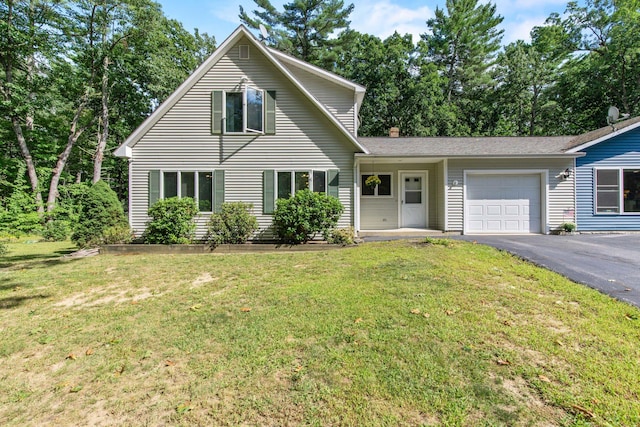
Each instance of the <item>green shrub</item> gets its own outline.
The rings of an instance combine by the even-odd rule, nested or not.
[[[273,220],[276,234],[281,241],[288,244],[297,244],[304,243],[314,238],[317,234],[328,235],[328,231],[335,227],[344,209],[337,198],[321,193],[315,193],[309,190],[303,190],[297,192],[294,196],[288,199],[278,199]]]
[[[69,238],[71,231],[69,222],[65,220],[55,219],[44,224],[42,232],[42,236],[45,241],[63,241]]]
[[[328,243],[342,245],[350,245],[354,244],[355,234],[353,227],[349,227],[347,228],[339,228],[330,230],[329,235],[325,237]]]
[[[99,181],[91,186],[86,193],[82,195],[80,202],[81,209],[78,222],[70,239],[79,247],[85,247],[96,246],[104,243],[104,234],[105,230],[111,227],[128,227],[126,218],[121,204],[117,197],[116,193],[104,181]]]
[[[230,203],[223,203],[220,212],[212,214],[208,224],[208,231],[206,239],[211,246],[216,246],[222,244],[240,244],[245,243],[258,228],[258,223],[256,217],[251,214],[252,204],[240,202],[234,202]]]
[[[130,243],[133,239],[132,231],[128,224],[121,224],[108,227],[103,231],[103,244],[109,244]]]
[[[566,222],[562,224],[561,223],[560,230],[571,233],[575,231],[577,227],[575,223],[571,222]]]
[[[195,201],[191,198],[180,198],[174,197],[172,198],[158,200],[154,205],[149,208],[148,215],[152,218],[147,224],[147,228],[143,236],[145,242],[155,244],[187,244],[191,242],[194,236],[196,226],[194,218],[198,212],[198,208]]]

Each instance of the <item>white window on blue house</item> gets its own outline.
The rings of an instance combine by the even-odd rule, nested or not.
[[[595,169],[595,210],[597,214],[640,214],[640,167],[631,169],[617,168],[613,169]]]

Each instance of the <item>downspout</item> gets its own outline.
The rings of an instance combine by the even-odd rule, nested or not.
[[[132,167],[133,159],[129,157],[128,162],[128,219],[129,225],[132,231],[133,231],[132,205],[132,194],[131,194],[133,186],[132,185],[133,181],[132,174]]]
[[[443,179],[444,187],[444,231],[448,231],[449,227],[448,220],[449,216],[448,215],[448,160],[446,157],[443,161],[443,169],[444,181]]]

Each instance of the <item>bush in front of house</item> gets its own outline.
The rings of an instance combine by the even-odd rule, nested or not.
[[[328,243],[346,246],[347,245],[353,245],[355,241],[355,232],[352,226],[347,228],[338,228],[330,230],[328,234],[325,238]]]
[[[316,193],[307,189],[296,192],[294,196],[288,199],[278,199],[273,219],[276,234],[283,243],[292,244],[298,244],[307,242],[319,234],[326,237],[331,229],[335,228],[344,208],[337,198],[321,193]]]
[[[98,181],[89,188],[80,198],[80,210],[78,222],[71,236],[71,240],[79,247],[90,247],[100,245],[105,243],[105,231],[113,227],[128,228],[127,218],[124,213],[123,208],[115,192],[103,181]]]
[[[207,243],[214,247],[221,244],[242,244],[246,242],[258,228],[258,221],[251,213],[253,205],[249,203],[239,202],[232,202],[228,203],[223,203],[219,212],[212,214],[208,224],[208,231],[206,239]]]
[[[196,225],[194,219],[198,212],[198,208],[194,199],[186,197],[181,198],[175,197],[159,200],[149,208],[148,214],[152,219],[147,223],[147,227],[142,237],[146,243],[157,244],[188,244],[193,240],[195,233]]]

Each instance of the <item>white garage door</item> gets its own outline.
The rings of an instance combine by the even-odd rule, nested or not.
[[[465,206],[465,233],[541,233],[541,200],[540,175],[513,175],[509,174],[497,175],[471,175],[467,176],[467,184]]]

